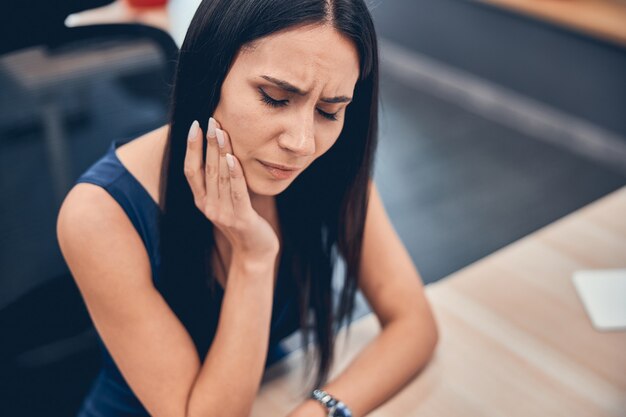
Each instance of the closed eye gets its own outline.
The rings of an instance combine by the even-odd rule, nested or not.
[[[271,97],[261,88],[258,89],[261,95],[261,101],[267,105],[274,108],[279,107],[283,107],[288,104],[288,100],[276,100]],[[320,114],[328,120],[337,121],[337,114],[340,112],[332,113],[327,113],[317,108],[317,110]]]

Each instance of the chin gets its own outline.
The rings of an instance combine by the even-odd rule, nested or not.
[[[279,181],[273,179],[265,176],[256,175],[256,173],[249,176],[247,174],[246,179],[249,192],[259,196],[275,196],[283,192],[292,183],[294,179]]]
[[[259,196],[275,196],[283,192],[290,185],[292,181],[274,181],[269,179],[254,178],[248,181],[248,188],[250,192],[255,194]]]

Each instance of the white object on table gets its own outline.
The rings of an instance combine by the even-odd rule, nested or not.
[[[572,278],[576,289],[582,301],[586,311],[591,320],[594,327],[598,330],[609,330],[626,329],[626,269],[616,269],[614,270],[590,270],[576,271]]]

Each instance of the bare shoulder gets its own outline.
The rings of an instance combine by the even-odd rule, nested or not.
[[[103,188],[97,185],[89,183],[79,183],[74,186],[66,196],[61,206],[57,219],[57,232],[70,233],[75,230],[87,231],[86,228],[93,229],[93,232],[100,232],[110,227],[115,227],[123,222],[127,217],[124,211],[110,194]]]
[[[141,269],[149,268],[149,258],[142,240],[126,213],[116,200],[102,187],[89,183],[78,183],[67,194],[58,213],[56,228],[58,242],[66,262],[72,271],[75,278],[98,275],[90,273],[81,273],[87,269],[110,267],[113,259],[118,266],[131,264]],[[149,191],[157,195],[160,160],[167,137],[167,124],[119,147],[116,153],[121,162],[144,186]],[[137,274],[142,280],[146,281],[150,274]]]
[[[112,196],[103,188],[94,184],[84,183],[79,183],[72,188],[63,201],[57,217],[56,231],[58,240],[64,255],[74,255],[82,256],[89,252],[89,257],[110,259],[112,254],[123,248],[123,249],[140,257],[137,250],[144,247],[139,235],[124,210]]]
[[[76,281],[88,286],[104,284],[96,282],[113,268],[137,268],[148,271],[150,267],[149,258],[142,240],[123,209],[113,197],[102,187],[88,183],[79,183],[74,186],[67,195],[62,204],[57,217],[56,231],[58,243],[64,258]],[[150,273],[134,275],[139,283],[150,284]]]

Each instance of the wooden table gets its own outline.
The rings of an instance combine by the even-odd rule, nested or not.
[[[572,283],[572,272],[581,269],[609,269],[626,267],[626,187],[609,195],[508,246],[440,281],[427,286],[426,290],[440,327],[441,338],[434,359],[403,391],[369,415],[375,417],[444,416],[565,416],[626,416],[626,331],[600,332],[593,328]],[[268,370],[253,409],[252,416],[283,416],[302,400],[305,386],[302,382],[303,360],[302,351],[297,350]],[[380,330],[376,316],[370,314],[353,323],[348,345],[342,333],[338,339],[338,361],[331,375],[337,374]]]
[[[552,23],[563,26],[626,46],[626,2],[622,0],[479,0],[482,2],[495,5],[534,17]]]

